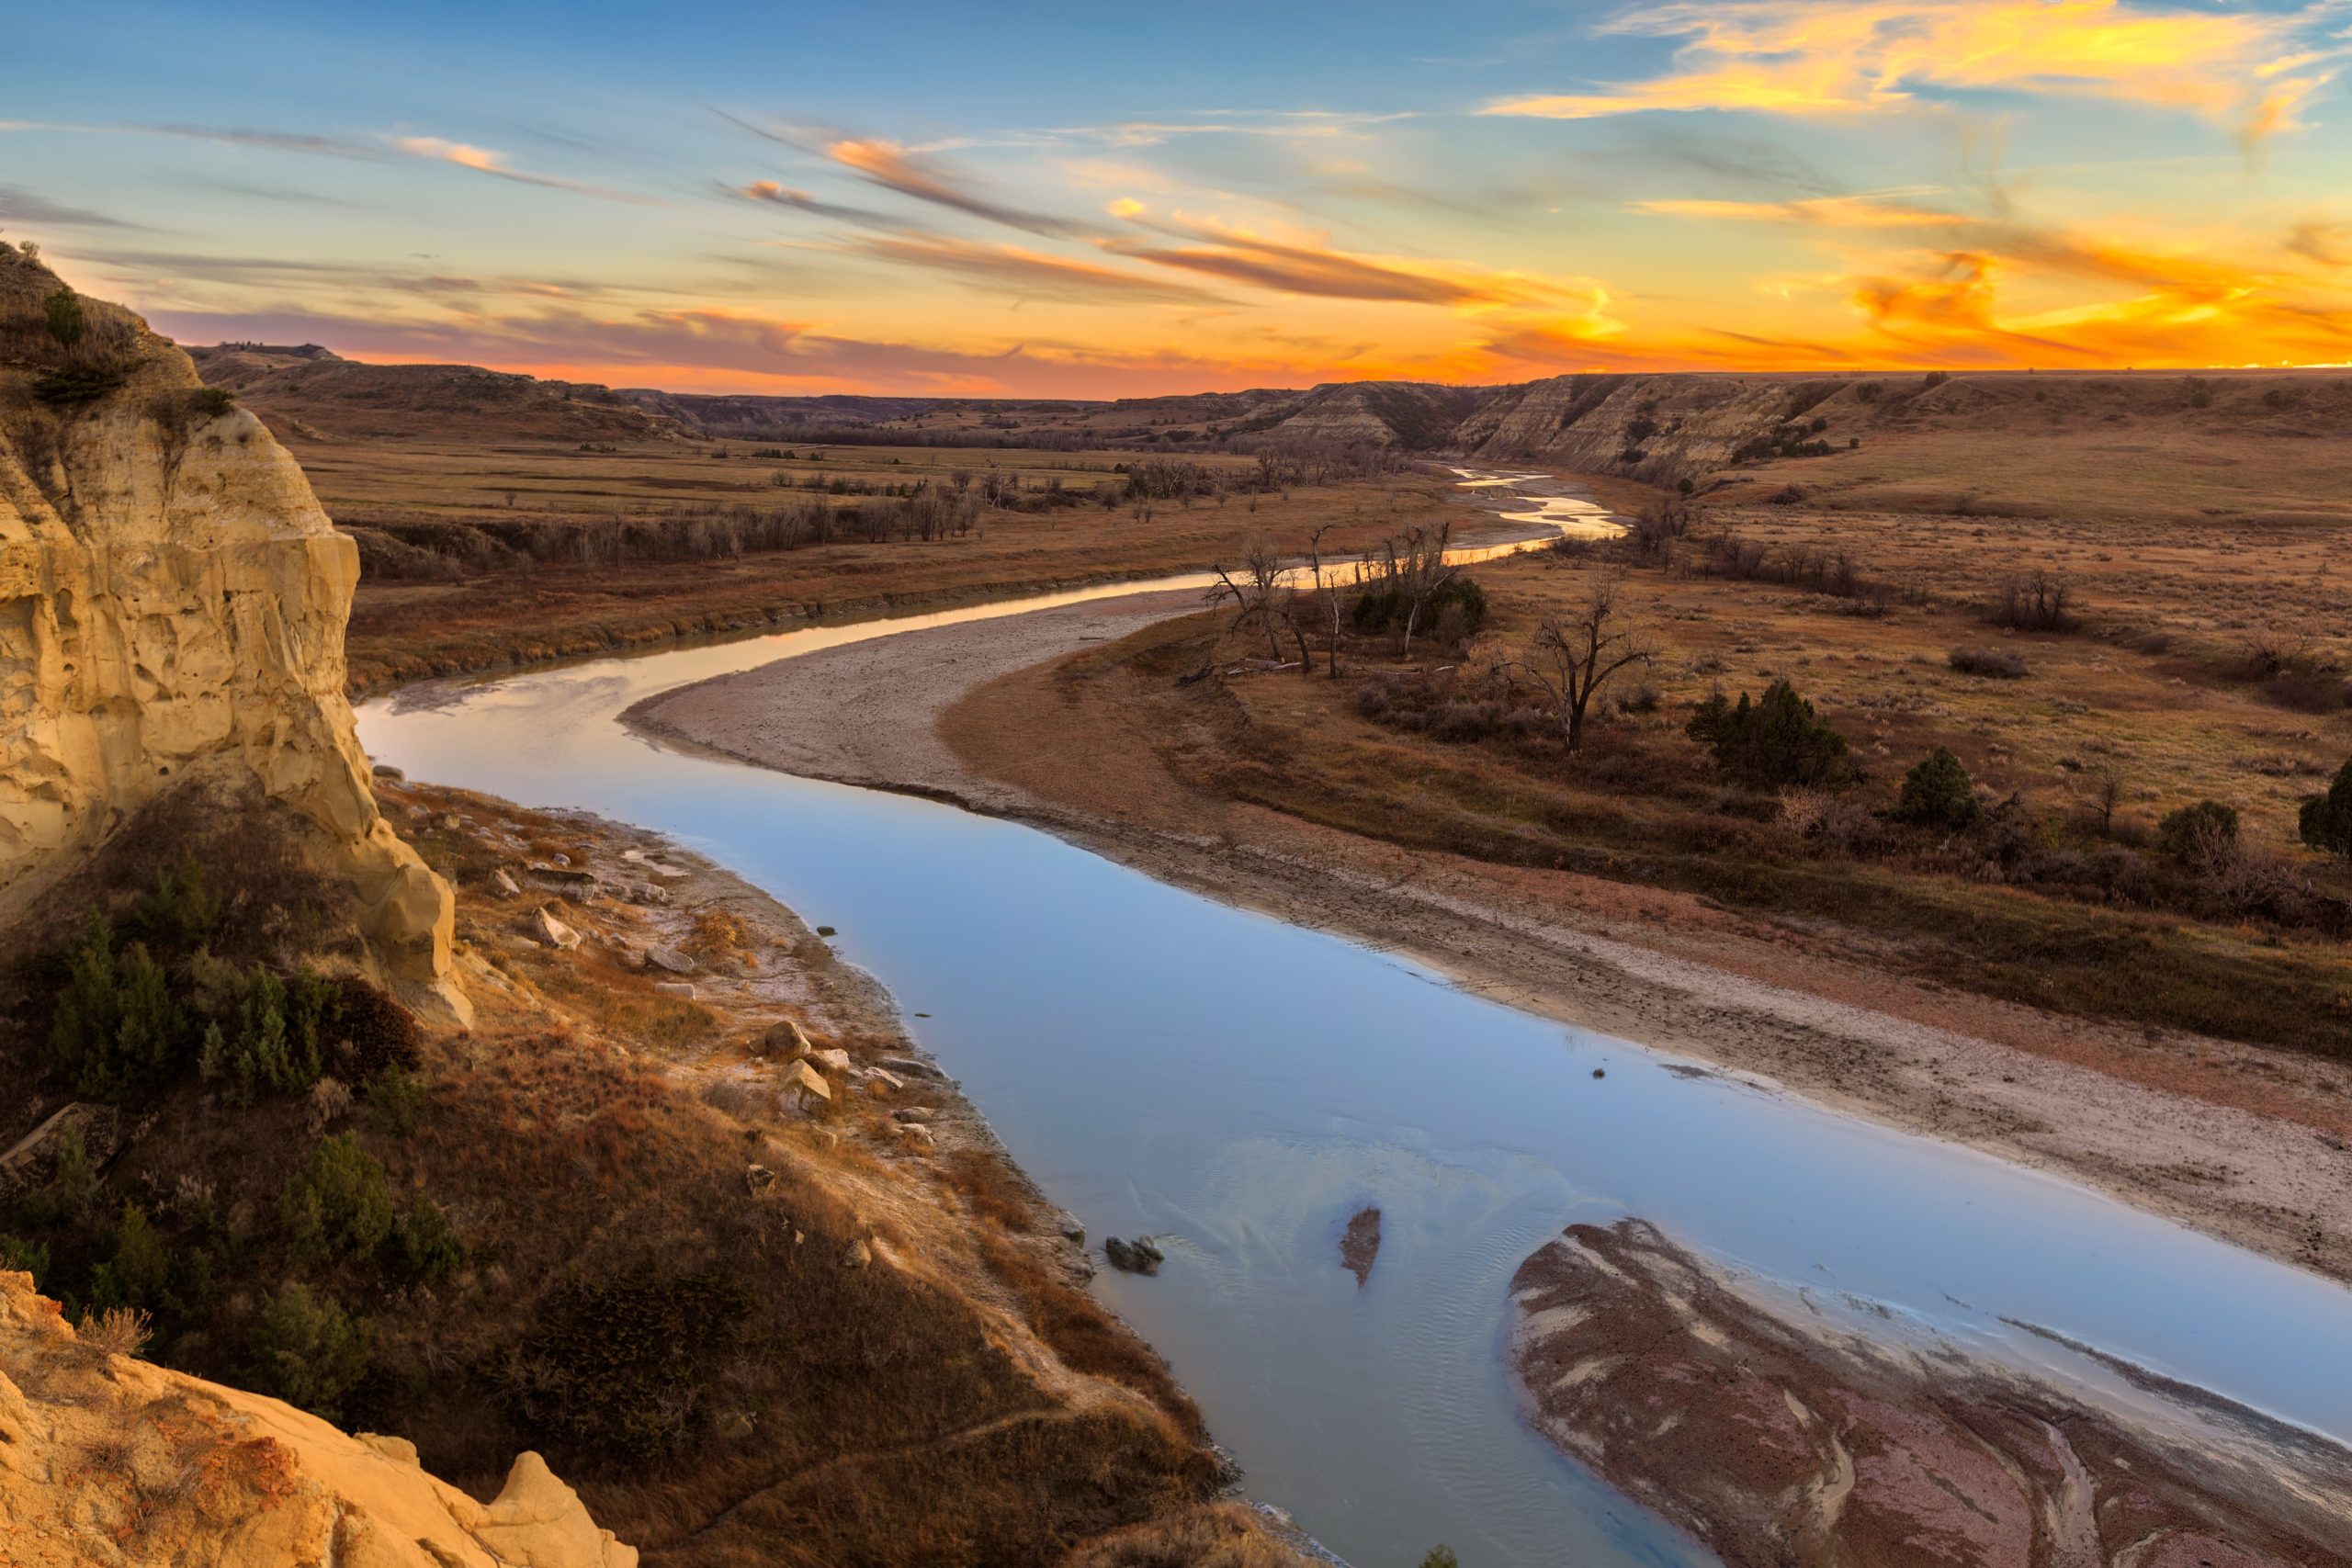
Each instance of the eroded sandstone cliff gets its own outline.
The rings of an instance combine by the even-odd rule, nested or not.
[[[356,889],[375,959],[413,1006],[461,1021],[467,1002],[450,977],[450,891],[378,814],[345,692],[344,631],[358,574],[356,546],[334,529],[296,464],[256,419],[200,385],[187,355],[120,308],[76,299],[36,259],[0,243],[0,921],[28,909],[50,882],[148,801],[191,780],[258,784],[311,826],[321,860]]]
[[[532,1452],[518,1456],[499,1496],[486,1506],[419,1469],[413,1447],[399,1438],[348,1435],[285,1404],[152,1366],[80,1337],[26,1274],[0,1270],[0,1559],[55,1564],[224,1564],[257,1568],[334,1563],[359,1568],[636,1568],[639,1552],[597,1528],[576,1495]]]

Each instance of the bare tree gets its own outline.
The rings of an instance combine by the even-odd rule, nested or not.
[[[1338,655],[1340,637],[1341,614],[1339,581],[1336,570],[1327,574],[1321,558],[1320,541],[1333,525],[1327,523],[1315,528],[1309,535],[1309,559],[1315,588],[1329,625],[1327,648],[1328,673],[1336,680],[1340,673]]]
[[[1278,634],[1287,629],[1296,641],[1303,673],[1312,674],[1312,661],[1304,634],[1289,609],[1286,588],[1290,572],[1262,538],[1250,543],[1238,575],[1220,564],[1211,567],[1218,581],[1207,591],[1208,604],[1233,604],[1237,611],[1228,629],[1238,633],[1254,625],[1267,636],[1271,659],[1279,663],[1283,656]]]
[[[1436,596],[1459,574],[1459,569],[1445,560],[1452,524],[1444,523],[1433,531],[1418,525],[1405,533],[1402,550],[1391,550],[1389,557],[1407,597],[1408,610],[1399,657],[1409,658],[1410,643],[1421,617]]]
[[[1648,663],[1656,654],[1640,622],[1618,603],[1616,581],[1605,577],[1595,583],[1586,604],[1570,615],[1546,617],[1530,637],[1524,658],[1502,667],[1516,684],[1523,680],[1538,688],[1559,728],[1567,750],[1580,750],[1592,702],[1603,686],[1627,666]]]

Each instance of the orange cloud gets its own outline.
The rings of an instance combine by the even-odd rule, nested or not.
[[[1082,262],[1064,260],[1013,246],[974,243],[939,235],[916,237],[875,237],[860,240],[851,246],[857,254],[981,282],[1013,295],[1081,302],[1200,304],[1218,302],[1218,296],[1191,286]]]
[[[1566,300],[1592,301],[1599,292],[1594,286],[1449,264],[1366,254],[1334,249],[1310,235],[1281,240],[1245,229],[1178,218],[1143,224],[1171,238],[1207,242],[1174,245],[1127,239],[1107,239],[1098,242],[1113,253],[1164,266],[1206,274],[1280,293],[1333,299],[1462,308],[1548,306]],[[1140,207],[1125,215],[1141,220]]]
[[[1634,202],[1634,210],[1653,214],[1710,220],[1791,222],[1824,229],[1896,229],[1942,227],[1969,220],[1958,215],[1915,207],[1905,203],[1861,197],[1829,197],[1764,202],[1692,199],[1657,199]]]
[[[998,201],[937,158],[913,152],[893,141],[844,139],[832,141],[824,148],[826,155],[876,186],[910,197],[1002,225],[1046,235],[1068,235],[1078,232],[1078,226],[1065,220]]]
[[[513,182],[641,205],[652,205],[649,199],[583,183],[514,169],[507,162],[507,155],[467,143],[428,136],[396,136],[384,139],[389,146],[410,156],[443,163]]]
[[[1735,109],[1792,115],[1849,115],[1905,105],[1939,90],[1996,90],[2094,96],[2184,109],[2234,127],[2250,141],[2295,125],[2299,108],[2334,79],[2342,41],[2306,45],[2312,15],[2159,9],[2120,0],[1739,0],[1728,5],[1668,4],[1625,13],[1603,26],[1605,32],[1683,39],[1674,72],[1647,81],[1612,84],[1592,92],[1521,96],[1490,104],[1481,113],[1576,119],[1647,111]]]

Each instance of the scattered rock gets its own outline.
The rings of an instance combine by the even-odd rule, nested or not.
[[[894,1092],[905,1089],[905,1080],[895,1074],[878,1067],[865,1069],[864,1077],[870,1083],[880,1083]]]
[[[852,1241],[844,1251],[842,1261],[844,1268],[854,1269],[866,1269],[872,1261],[872,1250],[864,1239]]]
[[[654,983],[655,994],[689,1000],[695,999],[697,995],[697,987],[691,982],[666,981]]]
[[[526,864],[525,874],[529,881],[575,898],[593,897],[600,887],[599,880],[591,873],[548,864]]]
[[[500,896],[509,897],[519,897],[522,892],[521,886],[514,877],[503,867],[493,871],[491,880],[492,887]]]
[[[452,813],[444,813],[436,818],[434,824],[439,830],[454,832],[460,830],[464,824],[459,817]]]
[[[374,763],[371,770],[373,777],[390,782],[398,783],[405,780],[405,773],[400,768],[390,763]]]
[[[1151,1236],[1144,1235],[1128,1242],[1117,1236],[1107,1237],[1104,1243],[1105,1258],[1113,1267],[1124,1272],[1156,1275],[1165,1256]]]
[[[1055,1224],[1057,1234],[1067,1240],[1075,1244],[1082,1245],[1086,1235],[1086,1227],[1076,1216],[1067,1210],[1057,1210],[1055,1216]]]
[[[578,931],[555,917],[545,906],[535,910],[529,923],[530,933],[545,945],[562,950],[573,949],[580,945],[582,939]]]
[[[759,1049],[764,1054],[787,1059],[809,1055],[816,1048],[797,1021],[786,1019],[772,1024],[760,1039]]]
[[[911,1123],[930,1122],[936,1115],[933,1107],[910,1106],[894,1110],[891,1114],[894,1121]]]
[[[846,1073],[851,1066],[851,1058],[845,1050],[837,1047],[814,1050],[808,1053],[808,1058],[837,1073]]]
[[[944,1076],[928,1064],[910,1058],[897,1057],[879,1058],[878,1066],[903,1076],[941,1080]]]
[[[647,966],[646,957],[641,948],[623,947],[617,956],[621,966],[631,972],[642,972]]]
[[[789,1064],[782,1076],[779,1091],[785,1102],[797,1108],[816,1101],[831,1102],[833,1091],[828,1080],[804,1058]]]
[[[1356,1213],[1349,1221],[1340,1245],[1340,1259],[1344,1267],[1356,1275],[1360,1290],[1364,1286],[1373,1269],[1381,1243],[1382,1211],[1377,1206],[1366,1206]]]
[[[778,1179],[775,1171],[763,1165],[754,1163],[748,1166],[746,1171],[747,1190],[755,1196],[767,1191],[775,1186]]]
[[[820,938],[831,938],[837,934],[836,928],[830,925],[820,925],[815,929],[815,934]]]
[[[646,960],[654,966],[674,975],[690,975],[695,972],[697,966],[692,959],[672,948],[658,944],[651,944],[645,949]]]
[[[929,1147],[934,1144],[935,1135],[932,1128],[920,1122],[894,1122],[891,1127],[894,1133],[910,1142]]]

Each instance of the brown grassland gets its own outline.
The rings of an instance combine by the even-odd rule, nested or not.
[[[361,538],[365,567],[346,643],[353,690],[363,694],[419,677],[494,669],[686,637],[737,634],[826,618],[861,618],[1082,583],[1190,570],[1238,555],[1260,532],[1285,537],[1330,520],[1332,548],[1355,548],[1401,526],[1464,514],[1442,476],[1409,471],[1249,492],[1239,489],[1258,466],[1240,456],[1193,453],[1181,459],[1231,480],[1223,493],[1100,503],[1095,486],[1123,487],[1138,453],[864,446],[763,447],[739,442],[593,443],[591,451],[554,441],[313,440],[283,422],[277,432],[295,453],[332,516]],[[1020,490],[978,509],[967,529],[925,539],[852,540],[676,559],[526,560],[456,557],[432,564],[447,577],[401,579],[417,553],[383,541],[484,527],[564,536],[622,525],[679,536],[699,524],[821,503],[841,515],[890,505],[888,491],[928,483],[948,491],[960,472],[978,493],[992,474],[1018,478]],[[1047,499],[1054,486],[1071,493],[1069,504]]]
[[[1156,628],[1064,667],[1072,682],[1125,669],[1179,776],[1214,793],[1415,847],[1633,881],[1835,933],[1834,941],[1941,983],[2045,1007],[2344,1056],[2352,1051],[2351,870],[2296,843],[2296,811],[2352,753],[2342,628],[2352,625],[2352,585],[2330,578],[2334,532],[2290,525],[2210,525],[2190,540],[2172,525],[1714,504],[1649,566],[1628,565],[1622,547],[1551,551],[1476,569],[1492,613],[1474,641],[1399,659],[1393,637],[1348,637],[1339,681],[1244,670],[1176,689],[1170,679],[1250,647],[1211,615]],[[1856,782],[1845,790],[1751,788],[1720,777],[1684,726],[1712,692],[1756,693],[1786,677],[1851,744]],[[1527,686],[1502,671],[1544,617],[1573,614],[1605,577],[1657,652],[1606,690],[1584,751],[1566,755]],[[1942,832],[1886,822],[1907,770],[1939,746],[1960,757],[1992,810],[1973,832]],[[2240,813],[2241,841],[2227,863],[2190,874],[2149,847],[2165,814],[2209,798]],[[2064,579],[2086,621],[2070,632],[2022,633],[1985,625],[1984,606],[2035,569]],[[1799,561],[1834,577],[1842,554],[1866,585],[1859,597],[1769,579]],[[1979,651],[2025,673],[2004,679],[1955,669]]]

